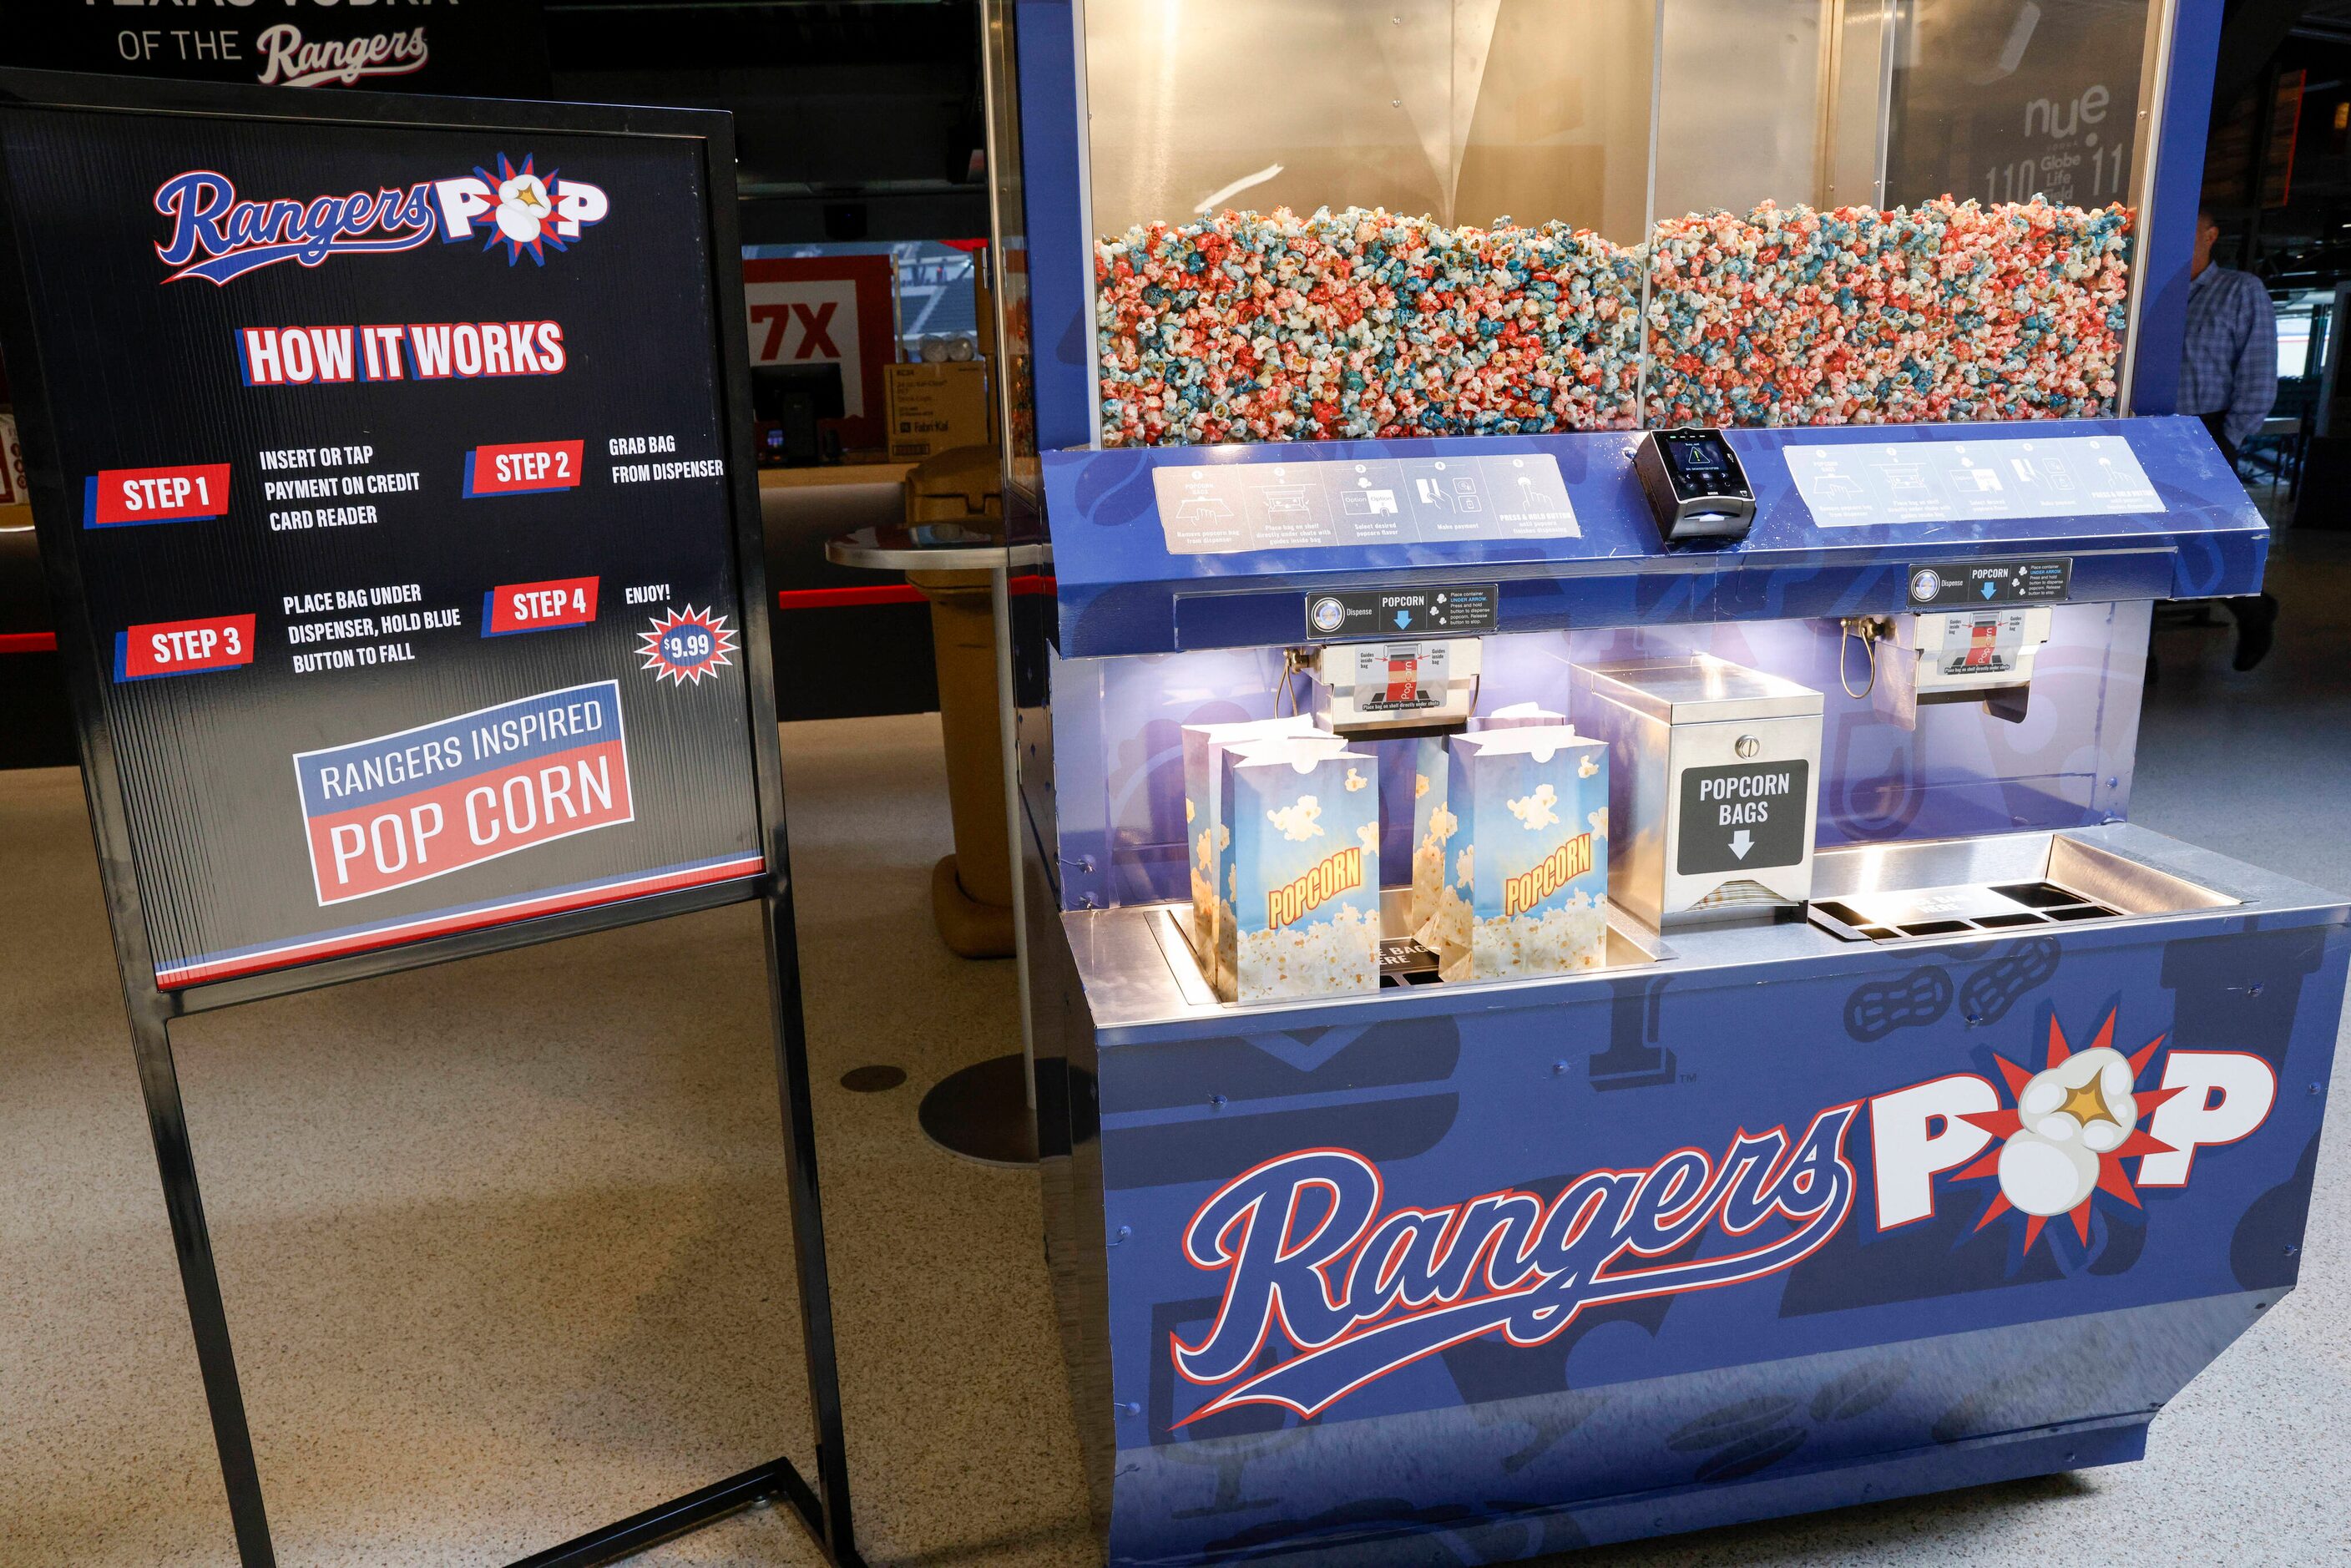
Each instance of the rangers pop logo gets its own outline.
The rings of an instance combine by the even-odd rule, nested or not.
[[[1677,1149],[1645,1169],[1589,1171],[1551,1198],[1509,1187],[1441,1207],[1383,1207],[1383,1174],[1371,1159],[1342,1147],[1301,1150],[1269,1160],[1225,1184],[1195,1212],[1182,1241],[1189,1263],[1225,1280],[1212,1326],[1196,1343],[1171,1334],[1170,1355],[1181,1378],[1212,1391],[1178,1426],[1243,1405],[1272,1405],[1311,1419],[1371,1382],[1451,1347],[1489,1334],[1522,1348],[1552,1341],[1588,1307],[1741,1285],[1795,1268],[1847,1224],[1863,1187],[1845,1138],[1865,1118],[1879,1229],[1931,1218],[1939,1197],[1983,1205],[1977,1230],[2011,1211],[2024,1216],[2024,1247],[2040,1242],[2047,1218],[2065,1214],[2085,1240],[2094,1200],[2138,1207],[2145,1188],[2185,1186],[2196,1151],[2243,1139],[2266,1121],[2277,1091],[2268,1062],[2247,1052],[2163,1050],[2161,1036],[2129,1057],[2114,1049],[2111,1012],[2088,1050],[2072,1053],[2053,1016],[2044,1068],[2034,1073],[2001,1060],[2013,1109],[1985,1077],[1963,1072],[1819,1112],[1801,1134],[1737,1132],[1719,1154]],[[1283,1357],[1267,1366],[1264,1354],[1278,1334]],[[1937,1177],[1971,1184],[1938,1196]],[[2162,1055],[2155,1083],[2138,1086]],[[1972,1182],[1996,1176],[1991,1195]],[[2135,1183],[2121,1162],[2137,1159]]]
[[[308,198],[242,199],[229,176],[212,170],[190,170],[163,182],[153,196],[155,211],[172,221],[170,236],[154,247],[172,281],[199,277],[218,286],[257,268],[289,260],[312,268],[334,256],[392,254],[416,248],[438,235],[445,244],[472,238],[479,225],[491,230],[485,249],[505,243],[509,267],[526,254],[543,267],[547,246],[560,250],[609,214],[609,199],[601,188],[551,172],[541,177],[527,156],[518,167],[502,152],[496,175],[479,167],[466,176]]]
[[[585,226],[603,220],[610,202],[601,188],[562,179],[552,170],[542,179],[527,155],[518,169],[501,152],[496,176],[477,167],[470,178],[435,183],[445,243],[469,238],[475,220],[487,216],[490,234],[483,248],[506,244],[509,267],[527,252],[537,265],[544,266],[546,246],[567,250],[566,241],[579,238]]]

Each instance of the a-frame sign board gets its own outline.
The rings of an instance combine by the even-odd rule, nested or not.
[[[777,1460],[528,1559],[568,1568],[609,1561],[768,1496],[789,1500],[834,1563],[855,1562],[813,1141],[770,664],[728,116],[707,112],[313,92],[0,71],[0,319],[131,1033],[239,1548],[246,1568],[275,1561],[171,1051],[171,1021],[201,1011],[741,901],[763,904],[817,1476]]]

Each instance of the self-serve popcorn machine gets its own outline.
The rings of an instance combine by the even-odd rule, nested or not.
[[[2138,1458],[2164,1403],[2294,1286],[2351,943],[2342,898],[2135,827],[2127,813],[2153,601],[2254,592],[2268,534],[2197,420],[2168,414],[2218,9],[2199,5],[1237,5],[1219,0],[1030,0],[991,14],[990,78],[1013,546],[1051,591],[1008,599],[1024,891],[1024,1000],[1067,1369],[1108,1562],[1475,1563]],[[1280,89],[1235,91],[1240,63]]]

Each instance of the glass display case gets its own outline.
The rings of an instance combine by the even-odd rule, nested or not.
[[[1098,244],[1088,308],[1098,384],[1088,434],[1103,445],[1610,428],[1682,423],[1807,423],[2091,415],[2116,411],[2130,315],[2133,218],[2150,118],[2137,112],[2154,61],[2147,5],[2098,1],[1606,0],[1264,5],[1228,0],[1098,0],[1082,7],[1082,227]]]
[[[1012,601],[1008,634],[1025,887],[1023,966],[1049,1233],[1071,1387],[1109,1561],[1497,1562],[1566,1547],[2138,1457],[2153,1414],[2290,1286],[2351,944],[2343,900],[2128,822],[2152,601],[2257,591],[2269,534],[2199,422],[2134,406],[2135,358],[2176,355],[2197,158],[2163,137],[2177,12],[2128,0],[1490,0],[1446,5],[1037,0],[1013,5],[1018,169],[1037,450],[1012,452],[1011,535],[1047,590]],[[2037,1380],[2032,1369],[2105,1346],[2110,1375]]]

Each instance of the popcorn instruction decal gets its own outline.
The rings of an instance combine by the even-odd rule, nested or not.
[[[1350,1148],[1306,1148],[1265,1161],[1219,1186],[1193,1212],[1180,1242],[1190,1268],[1222,1280],[1214,1321],[1195,1341],[1171,1333],[1167,1350],[1177,1375],[1208,1393],[1176,1427],[1245,1405],[1278,1406],[1309,1420],[1388,1375],[1483,1335],[1521,1351],[1555,1340],[1583,1312],[1605,1304],[1751,1285],[1813,1258],[1861,1210],[1881,1233],[1926,1219],[1951,1205],[1980,1207],[1975,1230],[2019,1215],[2028,1252],[2058,1215],[2086,1242],[2094,1204],[2140,1208],[2143,1190],[2186,1186],[2199,1153],[2244,1140],[2264,1124],[2276,1100],[2275,1074],[2262,1057],[2236,1051],[2166,1051],[2159,1036],[2128,1057],[2112,1046],[2116,1015],[2109,1010],[2086,1051],[2072,1052],[2053,1012],[2043,1067],[2036,1072],[1997,1058],[2012,1105],[1982,1076],[1962,1072],[1819,1110],[1798,1134],[1782,1126],[1729,1135],[1719,1151],[1677,1148],[1644,1168],[1589,1170],[1550,1197],[1511,1187],[1435,1207],[1388,1203],[1380,1165]],[[1848,1146],[1855,1126],[1866,1129],[1865,1155]]]

